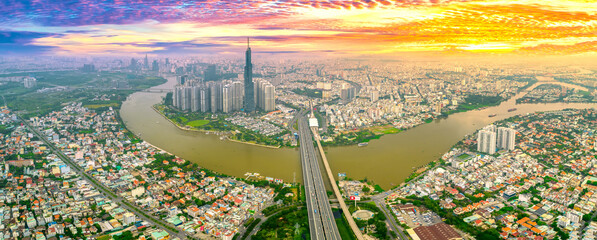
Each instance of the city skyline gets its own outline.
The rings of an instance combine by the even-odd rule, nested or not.
[[[142,55],[237,54],[244,45],[242,39],[250,35],[254,46],[259,46],[259,53],[292,53],[351,54],[434,53],[444,55],[468,53],[502,53],[544,55],[593,54],[597,49],[597,14],[597,7],[589,1],[578,0],[568,1],[555,0],[543,1],[530,0],[524,1],[392,1],[343,1],[288,1],[282,2],[256,1],[244,3],[227,1],[193,1],[182,4],[176,1],[113,3],[98,1],[58,2],[6,1],[1,4],[0,52],[7,55],[119,55],[136,54]]]
[[[243,1],[221,0],[158,1],[40,0],[6,0],[0,2],[0,99],[0,239],[70,240],[75,239],[121,240],[232,240],[236,239],[401,240],[597,239],[597,5],[594,0],[265,0]]]

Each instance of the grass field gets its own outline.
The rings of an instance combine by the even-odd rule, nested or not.
[[[197,127],[205,125],[209,123],[211,121],[207,120],[195,120],[193,121],[187,122],[186,125],[193,127]]]
[[[465,153],[466,154],[462,154],[457,157],[458,159],[463,160],[470,158],[471,156]]]
[[[347,221],[344,217],[343,214],[341,218],[339,218],[335,219],[341,238],[341,239],[346,240],[352,240],[356,239],[356,237],[350,228]]]
[[[188,122],[188,118],[187,118],[183,116],[178,116],[177,119],[180,123],[183,123]]]
[[[377,135],[393,134],[401,132],[402,130],[396,128],[391,125],[385,125],[383,126],[376,126],[369,128],[371,132],[372,132]]]

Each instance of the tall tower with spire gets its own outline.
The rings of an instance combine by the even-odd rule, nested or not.
[[[245,92],[244,99],[244,111],[249,113],[255,111],[254,87],[252,76],[251,49],[249,45],[249,38],[247,38],[247,49],[245,53],[245,58],[244,81],[244,94]]]

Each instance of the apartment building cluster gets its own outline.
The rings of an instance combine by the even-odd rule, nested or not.
[[[515,146],[516,130],[510,128],[504,127],[498,127],[494,125],[489,125],[484,128],[478,132],[477,137],[477,151],[486,153],[490,154],[494,154],[498,149],[513,150]]]
[[[240,81],[232,81],[228,80],[222,81],[212,81],[204,82],[179,80],[179,84],[174,89],[172,103],[174,107],[184,111],[199,112],[210,112],[214,113],[218,112],[229,113],[240,111],[244,109],[244,84]],[[275,87],[270,83],[264,80],[254,79],[254,98],[255,106],[263,111],[268,112],[275,110]]]
[[[500,143],[505,148],[496,155],[488,155],[482,152],[470,152],[475,136],[471,136],[460,145],[442,156],[444,164],[431,169],[420,177],[395,190],[388,199],[391,202],[411,196],[433,200],[442,208],[448,210],[470,226],[485,229],[495,228],[503,239],[553,239],[565,232],[573,239],[595,239],[597,235],[597,223],[587,220],[587,216],[594,216],[597,204],[597,178],[593,177],[596,161],[595,140],[597,112],[593,109],[585,110],[567,110],[529,114],[497,123],[497,125],[508,125],[511,129],[502,129],[501,137],[512,132],[518,133],[515,150],[508,150],[508,141]],[[492,125],[481,131],[490,132],[486,134],[497,138],[492,143],[498,144],[497,136],[500,128]]]

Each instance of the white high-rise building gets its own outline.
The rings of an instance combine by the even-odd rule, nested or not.
[[[222,89],[222,112],[227,113],[232,112],[233,110],[233,90],[231,85],[225,85]]]
[[[192,91],[191,87],[184,87],[181,96],[181,104],[180,109],[185,111],[191,109],[191,105]]]
[[[200,110],[200,100],[201,98],[200,93],[200,89],[198,86],[194,86],[192,87],[191,88],[191,110],[192,112],[196,112]]]
[[[378,101],[379,97],[379,91],[375,90],[374,90],[370,92],[372,93],[371,94],[370,98],[371,102],[375,102]]]
[[[242,109],[243,105],[243,99],[244,89],[242,83],[239,81],[237,81],[232,83],[233,95],[233,111],[238,111]]]
[[[212,81],[204,84],[193,81],[189,81],[182,85],[178,85],[174,88],[173,95],[172,105],[181,110],[189,110],[193,112],[220,112],[229,113],[241,110],[243,106],[243,98],[242,94],[244,89],[241,82],[230,82],[232,81],[216,82]]]
[[[255,92],[254,90],[255,96],[255,102],[256,107],[264,111],[271,111],[275,110],[275,87],[270,83],[264,80],[255,80]]]
[[[210,92],[208,88],[202,87],[200,90],[200,111],[202,112],[206,112],[210,111]]]
[[[180,86],[178,86],[174,88],[173,95],[173,99],[172,97],[173,102],[172,105],[177,108],[181,108],[183,99],[183,95],[184,87]]]
[[[263,108],[265,112],[274,111],[275,109],[275,87],[269,83],[265,85],[263,91],[264,99]]]
[[[135,214],[133,214],[129,212],[128,212],[126,213],[125,213],[123,218],[123,222],[125,226],[128,225],[135,223],[136,219]]]
[[[515,138],[516,132],[514,129],[503,127],[499,127],[497,130],[497,147],[500,149],[513,150],[515,147]]]
[[[477,151],[486,153],[490,154],[494,154],[496,151],[496,133],[492,131],[484,129],[478,132],[477,143]]]
[[[210,92],[210,104],[211,102],[210,111],[214,113],[220,110],[221,110],[221,84],[219,83],[214,82],[210,82],[210,88],[209,86]]]
[[[27,88],[32,88],[36,86],[36,82],[37,82],[36,78],[32,77],[26,77],[23,79],[24,87]]]

